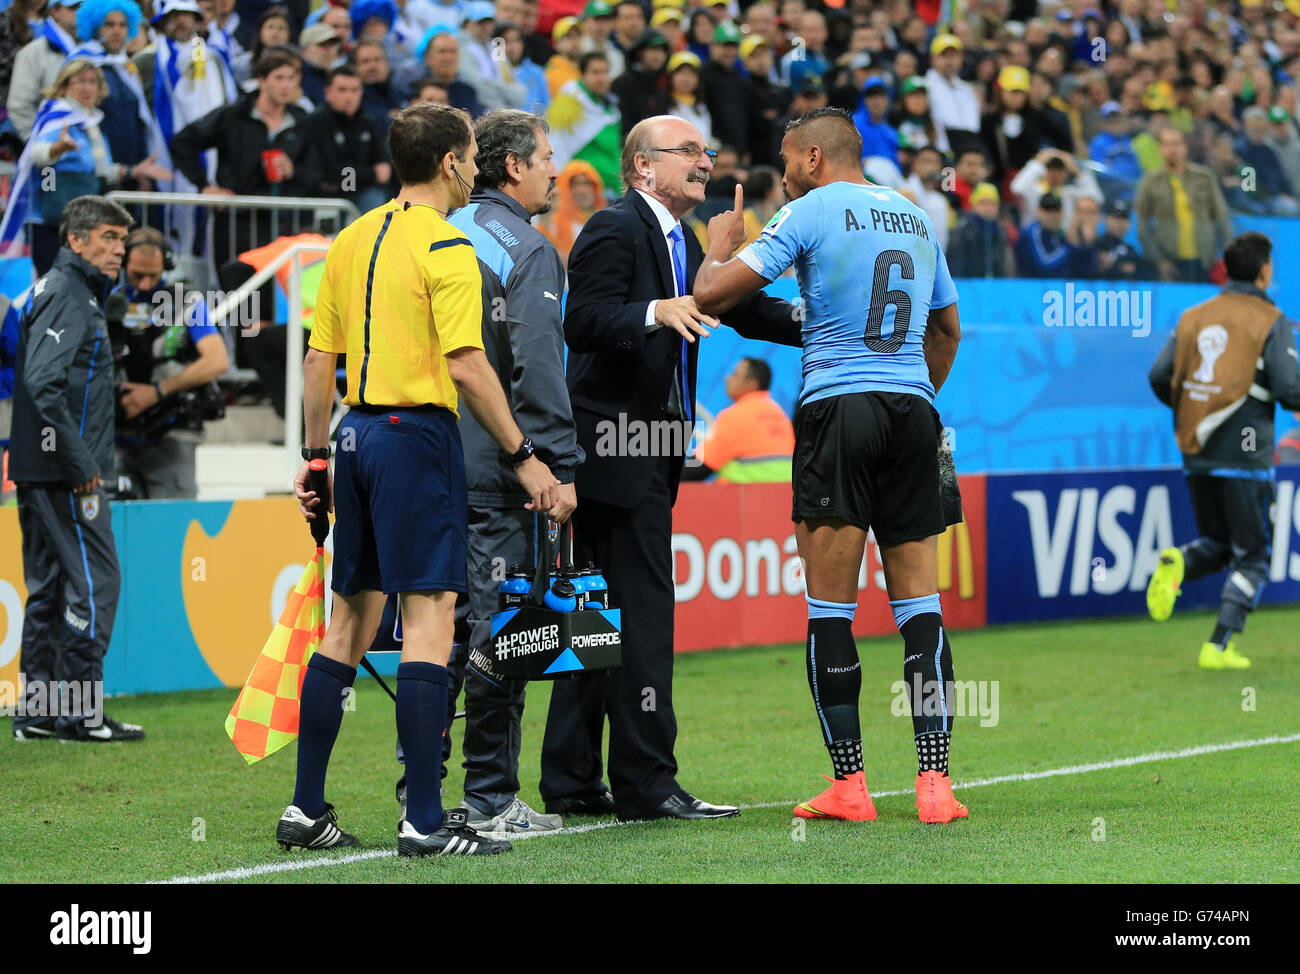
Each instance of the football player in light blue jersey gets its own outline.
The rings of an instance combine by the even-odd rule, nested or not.
[[[796,817],[871,820],[877,815],[865,782],[858,706],[862,672],[851,628],[858,598],[857,580],[870,528],[879,542],[891,606],[904,643],[904,672],[910,695],[919,767],[916,788],[920,821],[944,824],[969,813],[953,794],[947,771],[953,712],[953,667],[938,595],[936,541],[949,522],[941,495],[940,449],[941,423],[931,402],[950,372],[960,338],[956,291],[928,215],[894,191],[867,183],[860,168],[861,138],[849,115],[837,109],[819,109],[788,123],[782,146],[788,204],[776,213],[755,242],[733,258],[744,237],[742,192],[738,187],[734,209],[713,217],[708,226],[709,247],[693,290],[700,310],[716,316],[795,265],[804,302],[803,388],[795,421],[796,443],[793,470],[793,521],[804,566],[809,610],[807,675],[835,776],[826,792],[794,809]]]

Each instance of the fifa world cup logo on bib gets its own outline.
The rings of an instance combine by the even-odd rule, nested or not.
[[[1213,381],[1215,364],[1225,350],[1228,343],[1228,333],[1223,326],[1216,324],[1203,329],[1197,337],[1197,348],[1203,360],[1193,375],[1193,380],[1202,383],[1209,383]]]

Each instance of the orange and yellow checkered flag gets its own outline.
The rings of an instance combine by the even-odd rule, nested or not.
[[[307,566],[287,601],[279,620],[256,661],[225,722],[226,731],[239,751],[251,765],[278,750],[298,736],[301,689],[309,659],[318,647],[325,633],[324,604],[324,550],[318,547],[313,562]]]

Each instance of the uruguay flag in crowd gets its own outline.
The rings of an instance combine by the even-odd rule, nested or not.
[[[49,99],[42,104],[34,122],[31,135],[17,164],[9,199],[0,228],[0,256],[12,257],[21,255],[23,245],[22,228],[36,209],[37,176],[29,155],[35,143],[49,143],[57,141],[61,128],[79,125],[98,125],[103,115],[97,110],[89,111],[71,99]]]
[[[180,45],[159,32],[156,41],[156,55],[153,107],[162,136],[168,144],[178,131],[222,105],[235,101],[239,96],[231,67],[222,50],[228,49],[220,42],[214,46],[197,34],[188,42]],[[178,249],[185,254],[195,253],[196,238],[201,238],[203,233],[198,214],[193,207],[183,206],[174,209],[174,228],[178,238]],[[199,189],[176,171],[171,188],[176,193],[194,193]],[[203,152],[204,167],[209,179],[215,177],[216,161],[215,149]]]
[[[243,49],[230,33],[218,26],[214,20],[207,28],[207,47],[222,58],[229,69],[235,57]]]
[[[149,130],[149,152],[158,164],[167,169],[172,168],[168,144],[155,117],[150,110],[138,72],[123,50],[115,55],[107,53],[100,41],[93,40],[82,43],[67,59],[83,58],[88,59],[103,71],[113,70],[136,98],[139,116]],[[165,191],[169,186],[160,186]]]
[[[222,105],[236,100],[239,95],[231,67],[224,52],[229,46],[219,42],[215,46],[197,35],[184,45],[178,45],[168,37],[160,35],[156,42],[156,67],[154,81],[154,109],[163,138],[169,143],[177,131]],[[209,78],[209,71],[217,72],[219,79]]]
[[[40,33],[52,46],[68,56],[76,45],[76,38],[70,35],[65,31],[51,18],[47,17],[43,23]]]

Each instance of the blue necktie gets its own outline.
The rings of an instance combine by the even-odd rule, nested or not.
[[[673,242],[672,257],[678,296],[687,295],[686,274],[686,257],[683,232],[681,226],[677,223],[667,237]],[[693,404],[689,389],[688,362],[689,347],[686,338],[681,339],[680,368],[681,397],[684,419],[689,422],[693,420]]]

